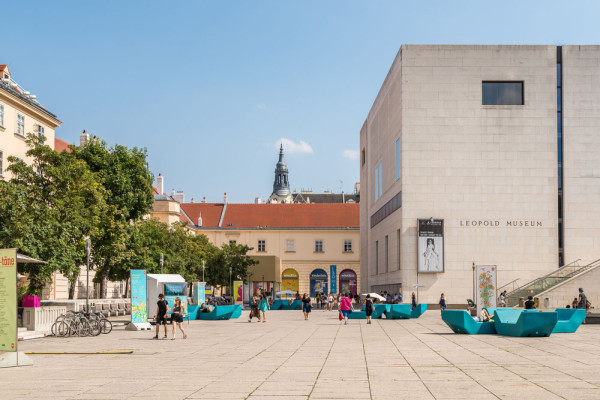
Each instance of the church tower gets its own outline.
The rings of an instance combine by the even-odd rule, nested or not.
[[[289,185],[288,174],[288,169],[284,159],[283,147],[281,143],[279,156],[279,160],[277,163],[275,171],[275,178],[273,186],[273,191],[269,199],[271,201],[275,200],[279,203],[290,203],[293,201]]]

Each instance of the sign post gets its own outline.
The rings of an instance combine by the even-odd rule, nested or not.
[[[16,249],[2,249],[0,252],[0,367],[11,367],[29,365],[33,365],[33,361],[23,353],[19,354],[18,349],[17,306],[17,253]]]
[[[147,289],[147,270],[130,270],[131,294],[131,321],[126,328],[128,330],[149,330],[152,328],[147,319],[148,314]]]
[[[477,315],[478,317],[481,313],[481,309],[488,307],[496,307],[497,272],[497,269],[495,265],[478,265],[476,268],[476,293]]]

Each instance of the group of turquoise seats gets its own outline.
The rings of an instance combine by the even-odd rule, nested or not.
[[[377,319],[385,315],[387,319],[404,319],[419,318],[427,309],[427,304],[419,304],[411,311],[411,304],[373,304],[374,308],[371,317],[373,319]],[[363,311],[354,311],[348,315],[348,319],[366,319],[366,313],[363,306]]]
[[[199,305],[188,305],[187,309],[188,313],[184,317],[184,319],[193,320],[228,320],[232,318],[234,319],[240,317],[242,313],[242,305],[224,305],[214,306],[212,312],[208,313],[199,312]]]
[[[586,318],[586,309],[566,309],[560,308],[550,312],[545,311],[499,308],[485,308],[488,313],[493,316],[491,322],[477,322],[466,310],[442,310],[442,319],[455,333],[468,334],[498,334],[507,336],[526,337],[547,337],[554,333],[574,333]]]
[[[301,310],[302,308],[302,301],[300,300],[292,300],[294,301],[283,300],[277,299],[279,300],[274,300],[272,305],[270,306],[270,310]]]

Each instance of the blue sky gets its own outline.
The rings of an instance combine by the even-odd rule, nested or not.
[[[271,194],[278,142],[284,137],[291,188],[353,192],[353,184],[359,180],[358,153],[360,129],[401,43],[531,44],[600,44],[599,2],[520,1],[271,1],[106,1],[102,2],[48,1],[11,2],[2,6],[0,64],[9,64],[14,79],[33,94],[63,122],[56,135],[69,142],[76,142],[83,128],[113,144],[147,147],[152,173],[165,175],[165,190],[184,190],[187,198],[219,202],[227,191],[230,202],[252,202],[257,195],[264,199]]]

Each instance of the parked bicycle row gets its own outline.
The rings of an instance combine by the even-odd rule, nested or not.
[[[84,312],[68,311],[67,313],[58,317],[52,326],[51,330],[53,336],[60,337],[81,336],[97,336],[101,334],[109,334],[112,330],[112,324],[103,313],[99,312],[86,313]]]

